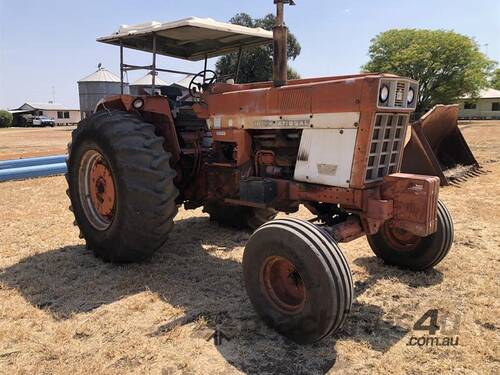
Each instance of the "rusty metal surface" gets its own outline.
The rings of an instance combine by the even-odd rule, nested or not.
[[[367,218],[380,220],[383,221],[387,220],[393,217],[394,213],[394,200],[390,199],[372,199],[368,198],[365,209],[365,215]]]
[[[205,193],[207,199],[218,200],[224,200],[224,199],[238,196],[240,175],[239,169],[228,166],[218,166],[212,165],[206,169],[206,191],[201,191],[197,193],[202,197]]]
[[[111,173],[107,166],[102,161],[93,165],[90,174],[90,195],[91,201],[98,213],[104,218],[111,218],[115,207],[115,187],[113,178]]]
[[[385,222],[380,229],[380,231],[384,238],[392,249],[400,251],[409,251],[413,250],[420,244],[423,237],[418,236],[410,232],[400,228],[392,226],[390,222]]]
[[[457,124],[458,118],[458,105],[437,105],[418,121],[412,124],[411,138],[405,148],[401,170],[404,172],[429,175],[439,176],[442,186],[452,183],[455,179],[473,175],[480,167],[465,140]],[[455,175],[446,171],[453,172],[452,169],[459,166],[460,174]]]
[[[320,185],[281,180],[276,180],[278,188],[278,199],[284,201],[288,200],[307,204],[307,202],[318,202],[339,204],[348,211],[358,216],[361,220],[362,233],[373,234],[377,232],[385,222],[389,222],[392,227],[404,229],[412,234],[423,237],[435,232],[437,228],[437,203],[439,188],[439,179],[434,176],[423,176],[398,173],[384,177],[383,184],[369,189],[356,189],[336,188]],[[337,228],[340,232],[335,235],[345,242],[357,238],[357,232],[359,228],[351,223]]]
[[[341,126],[357,128],[356,150],[354,156],[352,172],[348,185],[352,188],[364,188],[374,185],[370,182],[365,182],[366,168],[372,142],[373,129],[376,116],[385,114],[406,117],[412,110],[407,108],[393,109],[381,109],[377,107],[379,84],[381,79],[395,76],[380,74],[362,74],[356,75],[303,80],[294,80],[281,87],[275,87],[270,83],[263,83],[239,85],[218,84],[214,85],[203,94],[203,102],[194,105],[193,109],[199,117],[212,121],[218,120],[216,126],[218,130],[237,128],[244,128],[247,121],[258,121],[259,118],[269,116],[286,116],[299,115],[304,116],[304,123],[309,127],[314,127],[315,115],[326,114],[358,114],[359,121],[345,122]],[[391,170],[387,169],[383,174],[388,174],[398,170],[399,162]]]
[[[214,154],[220,152],[221,143],[229,143],[234,145],[233,153],[232,157],[238,167],[250,161],[252,154],[252,139],[250,135],[247,131],[239,129],[226,129],[222,130],[212,130],[212,136],[214,143]]]
[[[390,221],[391,226],[403,229],[416,235],[423,237],[433,233],[437,230],[437,207],[439,188],[439,178],[432,176],[425,176],[400,173],[384,177],[384,183],[381,187],[381,198],[389,200],[393,200],[394,208],[392,219]]]
[[[139,111],[133,108],[132,102],[138,97],[129,95],[116,95],[107,97],[104,100],[97,108],[98,111],[114,109],[117,110],[124,110],[128,112],[140,114],[146,121],[155,125],[160,135],[165,138],[165,149],[172,154],[171,161],[173,166],[181,159],[181,152],[173,119],[168,99],[160,96],[140,96],[144,101],[144,105]]]
[[[242,206],[265,209],[269,207],[265,204],[261,204],[253,202],[241,200],[239,199],[233,199],[227,198],[223,200],[225,201],[224,202],[228,204]]]
[[[280,256],[271,256],[264,260],[259,277],[261,288],[268,299],[276,309],[286,314],[296,314],[301,311],[304,307],[306,299],[306,289],[303,281],[294,264],[289,260]]]
[[[365,233],[361,224],[359,217],[354,215],[352,215],[345,221],[328,228],[327,229],[332,235],[336,241],[341,242],[349,242],[358,238],[366,234]]]
[[[311,114],[355,111],[365,113],[370,117],[377,111],[384,112],[411,113],[412,108],[386,109],[377,107],[378,87],[381,79],[395,76],[384,74],[357,74],[359,75],[337,76],[308,79],[302,79],[289,81],[286,86],[274,87],[271,82],[232,85],[220,83],[211,86],[203,95],[203,103],[196,104],[193,108],[201,117],[215,115],[241,114],[246,116],[251,115],[266,115],[299,114],[303,113],[304,109],[309,109]],[[283,94],[290,91],[301,94],[308,104],[299,104],[288,107],[283,107],[281,98]],[[229,126],[222,123],[222,127]],[[232,125],[238,127],[238,123]]]
[[[268,116],[275,115],[288,115],[305,113],[310,114],[340,112],[360,112],[360,100],[364,78],[357,78],[350,80],[338,80],[332,77],[330,81],[297,84],[297,81],[291,81],[286,86],[278,87],[267,87],[263,89],[249,89],[241,85],[242,89],[238,91],[231,90],[219,93],[208,91],[202,95],[206,104],[206,112],[197,110],[203,105],[192,107],[201,116],[206,115],[211,116],[220,115],[229,116],[228,121],[232,119],[233,126],[240,127],[238,116],[264,115]],[[302,105],[283,106],[285,96],[296,96],[300,93]],[[229,123],[222,123],[220,127],[230,127]],[[371,100],[372,107],[375,100]]]
[[[334,80],[349,80],[363,78],[375,78],[375,79],[383,77],[398,77],[390,74],[370,73],[358,73],[360,74],[355,74],[336,76],[330,76],[311,78],[304,78],[293,80],[288,82],[287,85],[297,86],[300,85],[318,83],[326,82]],[[211,94],[218,94],[236,91],[263,89],[273,87],[273,82],[255,82],[257,83],[233,84],[219,83],[210,87],[208,91]]]
[[[276,183],[276,199],[266,205],[292,212],[299,203],[316,202],[338,204],[361,218],[359,225],[346,224],[339,235],[343,241],[352,239],[359,235],[359,226],[365,233],[376,233],[384,222],[390,221],[391,225],[419,235],[427,235],[435,231],[437,192],[435,184],[436,178],[397,174],[384,177],[384,183],[365,184],[365,173],[376,116],[383,112],[368,98],[376,97],[377,77],[369,75],[347,80],[325,80],[304,85],[276,88],[270,87],[266,90],[246,90],[230,92],[225,95],[207,95],[207,114],[219,111],[270,114],[305,110],[301,108],[283,106],[284,93],[293,91],[302,94],[311,111],[315,108],[319,112],[360,111],[361,115],[358,127],[358,134],[350,189],[298,182],[280,177],[283,170],[279,165],[289,166],[290,161],[280,160],[272,149],[261,148],[269,146],[269,142],[275,147],[281,143],[287,147],[291,147],[281,140],[277,131],[271,131],[275,136],[272,140],[261,144],[249,130],[225,127],[211,130],[213,140],[212,161],[206,160],[203,168],[199,169],[190,187],[186,187],[184,196],[194,201],[213,200],[224,200],[229,203],[254,206],[260,202],[244,202],[239,196],[240,178],[270,172]],[[170,120],[168,102],[163,98],[149,97],[145,102],[142,114],[146,120],[164,126],[159,128],[167,139],[177,139],[176,128],[155,116],[164,116],[163,120]],[[125,110],[131,110],[134,97],[122,96],[118,100]],[[194,134],[180,134],[186,142],[188,137],[194,144],[201,136]],[[388,114],[408,113],[403,110],[384,112]],[[117,98],[112,98],[108,102],[116,104]],[[202,152],[193,147],[195,154]],[[223,145],[230,146],[221,151]]]
[[[356,143],[356,151],[354,154],[352,171],[351,176],[350,186],[354,188],[361,188],[365,186],[365,182],[364,182],[368,157],[370,150],[371,139],[373,130],[373,124],[375,120],[376,112],[362,112],[359,125]]]
[[[304,201],[308,201],[328,203],[335,203],[348,205],[350,206],[355,205],[354,196],[354,190],[346,188],[340,188],[314,184],[289,181],[287,180],[289,199],[303,202]]]
[[[221,200],[227,203],[258,207],[271,207],[292,213],[300,203],[315,202],[338,204],[355,216],[350,221],[336,227],[332,232],[340,242],[350,241],[365,233],[374,234],[387,222],[393,228],[399,228],[419,236],[426,236],[436,231],[436,212],[439,178],[406,174],[394,174],[384,177],[383,183],[364,185],[364,174],[366,167],[366,158],[371,140],[375,117],[381,111],[374,108],[361,116],[354,167],[354,188],[343,188],[297,182],[279,177],[272,179],[276,184],[276,198],[266,204],[241,200],[239,193],[241,177],[261,174],[262,166],[266,171],[270,166],[278,176],[281,170],[277,163],[277,156],[272,150],[264,149],[253,150],[254,142],[250,130],[231,128],[214,129],[211,131],[213,139],[212,161],[204,164],[190,188],[186,188],[184,196],[194,200]],[[150,101],[145,108],[145,117],[157,115],[161,111],[156,107],[166,104],[159,101]],[[225,158],[216,158],[218,146],[231,143],[231,154]],[[132,99],[123,96],[122,104],[125,109],[130,109]],[[196,141],[198,134],[183,134],[186,139],[191,137]],[[275,145],[280,143],[279,136],[271,141]],[[308,95],[314,96],[314,90],[310,89]],[[150,122],[157,123],[158,119],[152,118]],[[360,107],[361,102],[351,104]],[[330,83],[326,81],[324,84],[326,88]]]

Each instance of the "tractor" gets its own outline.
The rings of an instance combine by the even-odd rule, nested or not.
[[[353,299],[353,283],[349,265],[338,244],[365,236],[374,253],[386,263],[417,271],[429,269],[442,261],[451,248],[454,234],[451,216],[438,197],[440,182],[439,177],[399,173],[410,117],[415,108],[418,94],[418,82],[391,74],[359,74],[329,77],[287,80],[287,28],[284,23],[285,4],[294,5],[292,0],[274,0],[277,9],[276,24],[272,32],[198,18],[191,18],[165,23],[155,22],[121,27],[116,33],[96,40],[120,47],[121,95],[105,97],[96,105],[95,113],[81,121],[73,132],[67,162],[68,193],[76,223],[89,249],[105,261],[121,263],[144,261],[159,249],[168,251],[168,240],[179,206],[189,209],[203,208],[214,222],[254,231],[245,246],[242,263],[245,286],[251,303],[265,322],[282,334],[298,343],[312,343],[330,335],[339,329],[349,313]],[[207,67],[207,59],[231,53],[240,60],[246,49],[273,43],[273,81],[238,84],[238,71],[229,77],[220,77]],[[152,72],[152,87],[142,95],[133,96],[123,93],[124,74],[140,69]],[[204,62],[204,70],[197,74],[157,67],[157,55]],[[155,77],[160,72],[191,74],[188,93],[175,86],[155,87]],[[125,48],[152,53],[152,64],[141,66],[124,63]],[[291,217],[275,220],[277,212],[292,214],[304,205],[315,217],[308,222]]]

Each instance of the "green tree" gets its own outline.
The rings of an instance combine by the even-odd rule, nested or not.
[[[495,89],[500,90],[500,68],[496,68],[492,74],[490,81],[490,87],[491,87]]]
[[[362,69],[371,72],[391,73],[412,78],[420,82],[420,90],[417,107],[417,113],[422,113],[437,103],[447,104],[455,102],[459,98],[466,95],[476,96],[478,91],[488,85],[487,78],[494,65],[479,49],[478,44],[471,38],[451,31],[437,30],[393,29],[377,35],[372,41],[369,51],[370,60]]]
[[[273,49],[272,44],[243,50],[238,77],[238,83],[244,83],[268,81],[272,79],[273,69]],[[272,30],[275,23],[275,16],[271,14],[266,15],[264,18],[254,19],[246,13],[239,13],[230,19],[231,23],[243,26],[252,27],[260,27],[267,30]],[[234,75],[237,69],[238,53],[233,53],[220,57],[216,64],[216,71],[219,76]],[[295,36],[291,32],[288,35],[288,55],[289,59],[295,60],[301,51],[301,47]],[[301,77],[294,69],[288,68],[288,79],[297,79]]]
[[[0,128],[6,128],[11,126],[12,124],[13,119],[13,115],[7,111],[3,110],[0,110]]]

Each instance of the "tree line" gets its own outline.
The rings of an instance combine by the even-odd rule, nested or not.
[[[459,99],[467,96],[474,97],[478,95],[480,90],[487,87],[492,87],[500,90],[500,69],[496,68],[497,64],[480,51],[480,46],[475,40],[467,36],[451,31],[442,30],[392,29],[379,34],[372,39],[369,49],[369,60],[361,69],[366,72],[390,73],[414,79],[420,82],[420,89],[416,113],[423,113],[437,104],[447,104],[454,103]],[[272,44],[243,51],[241,60],[238,81],[244,83],[268,81],[272,79]],[[249,27],[260,27],[271,31],[275,22],[274,14],[269,14],[262,18],[255,19],[245,13],[239,13],[230,19],[231,23]],[[217,73],[222,76],[234,75],[237,69],[238,53],[233,53],[222,57],[216,63]],[[293,33],[289,33],[288,48],[288,58],[293,61],[300,55],[301,45]],[[289,67],[288,74],[289,79],[300,79],[300,74]]]

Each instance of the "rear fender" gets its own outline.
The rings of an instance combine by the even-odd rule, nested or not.
[[[116,95],[105,98],[97,104],[95,112],[110,110],[120,110],[136,114],[140,116],[147,122],[152,124],[156,127],[157,133],[165,139],[164,146],[165,150],[171,153],[171,162],[174,166],[180,159],[181,152],[176,130],[168,99],[160,96],[142,96],[138,97],[129,95]],[[135,109],[132,104],[137,97],[143,99],[144,103],[143,107],[139,109]]]

